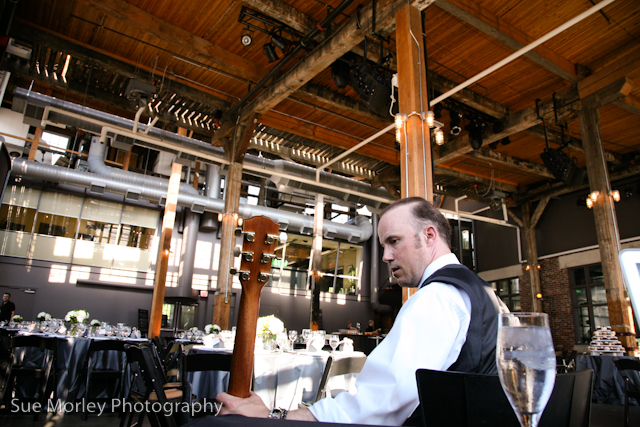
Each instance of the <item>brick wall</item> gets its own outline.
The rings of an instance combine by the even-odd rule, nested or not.
[[[575,343],[569,276],[568,269],[560,269],[557,258],[539,260],[540,270],[541,289],[543,297],[543,311],[549,314],[550,322],[554,344],[556,350],[573,350]],[[529,273],[523,266],[523,273],[520,277],[520,290],[522,311],[532,311],[531,291]]]

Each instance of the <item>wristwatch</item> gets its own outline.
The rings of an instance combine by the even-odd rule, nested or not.
[[[278,419],[285,420],[288,413],[288,410],[281,408],[274,408],[268,416],[268,419]]]

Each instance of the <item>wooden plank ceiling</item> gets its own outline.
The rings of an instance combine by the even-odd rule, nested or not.
[[[290,41],[289,52],[339,5],[341,0],[206,0],[185,3],[166,0],[19,0],[7,34],[32,52],[29,60],[5,52],[0,66],[13,73],[4,102],[11,104],[11,88],[20,86],[133,119],[136,109],[124,92],[131,78],[155,84],[157,96],[151,102],[160,125],[170,130],[180,126],[193,131],[193,137],[218,144],[237,116],[227,114],[286,54],[276,47],[277,61],[269,62],[262,47],[272,40],[273,21],[280,22],[280,35]],[[562,140],[568,144],[563,150],[583,169],[585,165],[576,113],[588,91],[604,90],[610,99],[600,110],[601,135],[612,179],[637,174],[640,157],[640,96],[636,82],[640,82],[640,1],[619,0],[441,103],[438,108],[447,143],[433,147],[436,193],[482,199],[503,198],[513,204],[588,187],[564,184],[545,167],[540,155],[546,147],[559,148]],[[276,158],[279,152],[271,144],[280,144],[289,159],[314,166],[337,155],[392,123],[392,116],[368,108],[351,85],[338,89],[329,66],[345,46],[353,67],[366,51],[372,66],[382,62],[380,74],[386,78],[395,71],[395,26],[390,18],[405,1],[377,0],[376,36],[370,19],[374,4],[368,1],[351,1],[321,33],[300,50],[248,101],[237,109],[243,117],[257,107],[261,117],[248,150]],[[470,78],[593,6],[591,1],[535,2],[527,0],[414,0],[413,5],[422,11],[430,99]],[[332,171],[393,190],[399,185],[399,160],[392,131],[336,164]],[[484,124],[482,149],[471,148],[467,128],[474,117]],[[461,118],[461,133],[452,135],[451,117]],[[607,85],[626,79],[623,93]],[[13,2],[4,2],[3,19],[10,15]],[[63,80],[62,73],[67,55],[71,59]],[[253,42],[245,46],[240,39],[248,34]],[[545,134],[539,114],[544,118],[549,141],[545,142]]]

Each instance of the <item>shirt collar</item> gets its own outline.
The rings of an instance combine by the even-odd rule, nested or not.
[[[449,253],[436,259],[430,264],[426,268],[418,285],[419,286],[439,269],[445,266],[453,264],[461,264],[454,253]]]

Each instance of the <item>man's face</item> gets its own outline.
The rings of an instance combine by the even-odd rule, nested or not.
[[[380,243],[384,246],[383,261],[388,263],[394,276],[401,287],[417,287],[428,263],[426,239],[422,231],[416,233],[415,227],[412,221],[412,205],[403,205],[389,211],[380,220],[378,228]]]
[[[10,298],[8,294],[3,294],[3,301],[9,301],[9,297]]]

